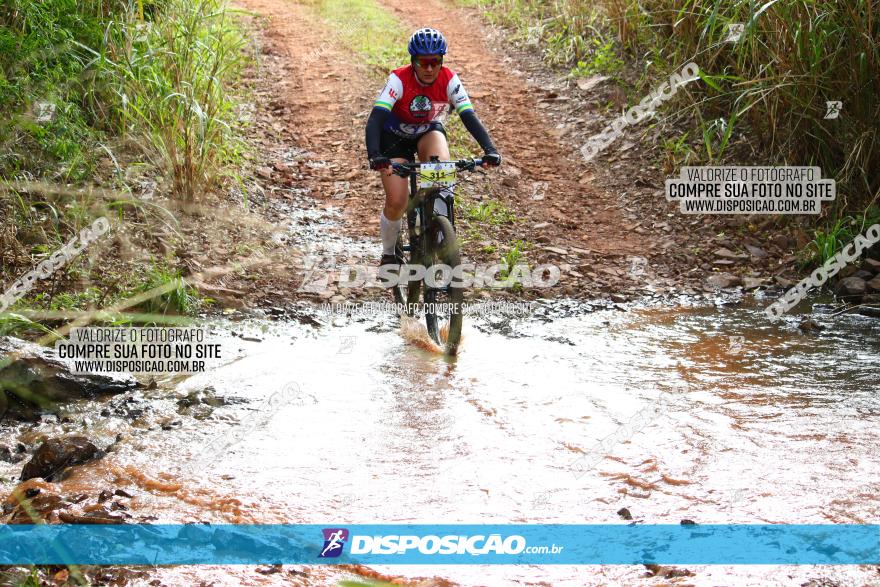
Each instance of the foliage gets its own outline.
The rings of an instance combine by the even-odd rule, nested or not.
[[[876,132],[880,111],[880,0],[817,0],[808,2],[691,0],[561,0],[550,4],[533,0],[467,0],[486,8],[489,18],[513,28],[521,39],[541,45],[549,62],[574,67],[577,74],[615,70],[613,52],[642,69],[640,92],[690,62],[698,64],[702,83],[693,83],[666,107],[694,118],[707,161],[716,162],[747,130],[754,147],[776,165],[820,165],[824,175],[838,181],[838,198],[831,211],[838,216],[868,207],[880,194],[880,133]],[[828,101],[841,101],[844,108],[837,118],[826,118]],[[743,27],[741,36],[735,35],[738,24]]]

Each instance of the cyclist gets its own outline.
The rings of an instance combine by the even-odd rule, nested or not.
[[[366,144],[370,168],[382,172],[382,181],[386,196],[384,208],[379,218],[383,251],[380,265],[399,265],[401,261],[394,256],[395,247],[408,201],[408,180],[392,174],[391,162],[412,162],[414,153],[418,153],[419,161],[428,161],[432,155],[448,161],[450,156],[443,123],[448,113],[454,110],[458,113],[465,127],[483,149],[485,163],[494,166],[500,165],[501,158],[487,131],[475,113],[470,100],[457,74],[442,64],[448,48],[446,39],[437,29],[421,28],[411,35],[408,47],[411,58],[410,65],[393,70],[374,104],[366,125]],[[436,209],[437,213],[446,214],[445,210]]]

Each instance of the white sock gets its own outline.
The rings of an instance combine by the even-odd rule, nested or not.
[[[397,242],[402,222],[402,218],[394,221],[385,218],[384,211],[380,213],[380,231],[383,248],[383,254],[388,255],[394,254],[395,246]]]

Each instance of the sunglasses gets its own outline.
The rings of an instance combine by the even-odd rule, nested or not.
[[[416,58],[415,63],[421,68],[426,68],[431,66],[436,67],[442,65],[443,59],[441,58]]]

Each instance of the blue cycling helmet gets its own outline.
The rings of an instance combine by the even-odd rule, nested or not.
[[[418,30],[412,35],[408,45],[408,49],[411,56],[428,55],[445,55],[447,51],[447,43],[445,38],[438,30],[431,28],[423,28]]]

